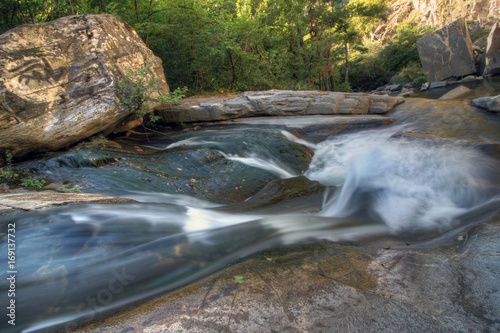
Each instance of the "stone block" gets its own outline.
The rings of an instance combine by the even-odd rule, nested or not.
[[[460,86],[446,93],[438,99],[453,99],[461,96],[471,91],[472,90],[464,86]]]
[[[500,27],[498,21],[493,27],[488,37],[487,44],[486,53],[484,59],[485,62],[484,75],[494,75],[500,73]]]
[[[441,88],[446,87],[448,83],[446,82],[448,81],[437,81],[439,82],[434,82],[430,83],[429,88],[430,89]]]
[[[417,41],[417,46],[424,71],[429,82],[441,81],[453,77],[459,77],[471,74],[476,73],[475,60],[471,40],[465,19],[459,19],[443,28],[425,36]]]

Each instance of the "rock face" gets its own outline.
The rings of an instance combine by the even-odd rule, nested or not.
[[[490,97],[483,97],[475,99],[471,102],[472,105],[486,110],[492,112],[500,113],[500,95],[496,96]]]
[[[451,23],[460,18],[465,18],[470,25],[471,29],[484,28],[490,28],[500,17],[499,5],[498,0],[454,0],[451,4],[449,0],[393,0],[390,4],[386,12],[387,20],[382,21],[373,31],[374,36],[378,39],[386,40],[393,37],[398,27],[403,22],[419,22],[419,25],[430,27],[442,26]]]
[[[179,105],[159,111],[164,123],[211,121],[216,121],[257,116],[287,116],[310,115],[352,115],[383,114],[388,112],[396,105],[404,102],[404,98],[398,97],[371,95],[360,93],[348,93],[313,91],[297,91],[272,90],[259,92],[247,92],[233,97],[191,98],[186,99]]]
[[[485,62],[484,75],[492,75],[500,73],[500,29],[498,21],[493,27],[489,35],[487,45],[486,51]]]
[[[141,68],[152,62],[152,70],[159,79],[163,93],[168,90],[160,59],[154,56],[134,30],[126,23],[110,15],[86,15],[65,17],[48,23],[21,26],[7,32],[0,36],[0,154],[9,150],[16,156],[22,156],[34,151],[40,152],[59,149],[116,125],[131,113],[120,102],[116,85],[124,76],[129,68]]]
[[[422,64],[428,81],[431,82],[441,81],[451,77],[459,77],[475,73],[476,69],[474,55],[467,25],[464,19],[460,19],[448,25],[443,28],[425,36],[417,42],[417,46]]]

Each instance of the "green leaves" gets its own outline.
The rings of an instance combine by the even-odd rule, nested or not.
[[[28,180],[24,180],[21,184],[21,186],[34,189],[42,189],[45,184],[47,184],[47,181],[43,179],[26,179]]]
[[[172,92],[161,95],[161,89],[158,78],[154,74],[152,69],[153,63],[149,62],[144,68],[127,68],[126,77],[118,82],[118,91],[120,99],[124,106],[136,114],[138,118],[142,117],[153,112],[150,106],[151,102],[159,102],[171,105],[178,104],[187,91],[187,87],[179,88]],[[160,117],[150,114],[150,122],[156,122]]]

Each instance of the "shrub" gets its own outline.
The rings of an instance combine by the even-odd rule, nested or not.
[[[426,78],[422,67],[420,63],[413,62],[408,65],[400,70],[397,74],[397,79],[396,77],[395,83],[399,84],[403,84],[410,83],[416,86],[418,86],[426,82]]]
[[[26,179],[28,180],[24,180],[21,184],[21,186],[36,189],[41,189],[46,183],[47,185],[47,181],[42,179],[41,180],[35,179]]]
[[[132,69],[134,68],[127,68],[126,77],[118,82],[118,90],[121,102],[130,110],[134,112],[139,118],[154,111],[150,107],[150,102],[160,102],[172,105],[178,104],[187,91],[187,87],[182,88],[178,88],[174,91],[166,94],[160,94],[159,80],[151,74],[153,65],[150,61],[145,68]],[[150,114],[150,121],[155,122],[161,117]],[[157,95],[157,97],[152,96]]]

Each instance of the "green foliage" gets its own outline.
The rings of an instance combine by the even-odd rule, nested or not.
[[[12,185],[18,184],[20,180],[20,176],[19,172],[13,169],[12,166],[12,162],[13,156],[11,152],[7,151],[5,155],[6,166],[2,168],[0,168],[0,180],[2,180]]]
[[[18,181],[20,176],[17,172],[7,167],[0,169],[0,180],[3,180],[9,183],[14,183]]]
[[[430,32],[430,28],[424,28],[415,22],[404,22],[398,28],[395,36],[385,45],[378,43],[374,43],[368,44],[370,49],[366,56],[357,58],[353,63],[352,78],[352,82],[353,86],[358,87],[364,90],[370,90],[386,84],[390,78],[396,75],[396,83],[410,83],[416,85],[426,82],[416,45],[416,41],[421,38],[426,34]]]
[[[405,67],[400,70],[397,74],[397,79],[396,77],[395,83],[400,84],[410,83],[416,86],[419,86],[427,81],[425,74],[422,67],[420,63],[413,62],[409,64]]]
[[[24,180],[21,184],[21,186],[30,188],[35,189],[39,189],[43,188],[44,185],[47,184],[47,181],[43,179],[26,179],[28,180]]]
[[[240,284],[244,283],[244,277],[240,275],[238,275],[234,276],[235,283],[236,281],[239,285]]]
[[[83,187],[79,185],[76,184],[72,186],[67,184],[63,184],[65,185],[62,185],[61,190],[66,193],[82,193],[83,191],[82,192]]]
[[[336,85],[336,91],[343,92],[350,92],[353,90],[348,82],[343,82]]]
[[[106,138],[102,136],[98,136],[100,137],[96,137],[92,138],[90,145],[93,147],[97,148],[101,148],[105,146],[107,144],[109,140]]]
[[[179,88],[172,92],[164,94],[160,93],[160,87],[158,78],[153,73],[152,69],[153,63],[148,63],[146,67],[137,69],[127,68],[126,77],[118,82],[118,90],[121,102],[130,110],[135,113],[139,117],[143,117],[153,111],[150,107],[151,102],[159,102],[171,105],[178,104],[187,91],[187,87]],[[158,120],[160,116],[150,115],[150,121],[154,122]]]
[[[410,80],[412,65],[419,62],[415,42],[428,31],[416,23],[404,22],[400,25],[395,36],[385,45],[380,45],[376,55],[367,37],[371,33],[373,26],[385,18],[385,10],[388,2],[383,0],[334,0],[330,1],[290,0],[40,0],[3,0],[0,5],[3,14],[0,18],[0,33],[21,24],[43,22],[73,14],[94,14],[103,13],[115,15],[132,25],[154,53],[162,59],[167,80],[171,86],[187,87],[194,92],[218,92],[272,89],[316,89],[348,91],[352,88],[365,90],[387,83],[390,77],[402,71],[399,76]],[[156,102],[177,103],[188,88],[182,88],[163,96],[159,90],[159,83],[148,64],[145,68],[129,69],[118,85],[122,103],[140,117],[148,114],[152,123],[159,118],[150,112],[150,104]],[[416,80],[419,76],[415,74],[411,81]]]
[[[416,22],[407,22],[399,26],[397,30],[396,35],[380,53],[380,57],[383,67],[392,72],[397,72],[406,66],[411,63],[417,63],[420,61],[416,44],[417,40],[421,38],[431,30],[423,28]]]

